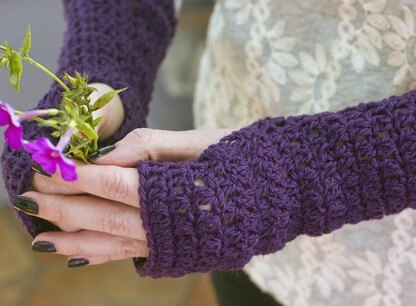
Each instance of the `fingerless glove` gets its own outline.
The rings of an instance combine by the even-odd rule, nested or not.
[[[327,112],[318,114],[262,119],[223,138],[216,144],[209,146],[196,161],[172,162],[140,161],[137,165],[140,181],[141,214],[148,241],[150,252],[147,261],[134,260],[138,273],[143,276],[160,277],[178,277],[191,272],[204,272],[212,270],[229,270],[242,268],[253,256],[275,252],[283,248],[286,243],[303,234],[317,236],[331,232],[343,226],[398,213],[407,207],[416,208],[416,89],[401,96],[392,96],[381,101],[365,103],[336,112]]]
[[[59,67],[57,75],[67,72],[71,74],[76,70],[87,75],[90,83],[97,82],[105,83],[116,89],[128,87],[127,91],[122,92],[120,96],[124,106],[125,118],[119,130],[109,138],[99,144],[103,146],[113,143],[123,138],[127,133],[136,128],[146,126],[146,117],[157,70],[163,58],[174,33],[176,21],[173,0],[117,0],[63,0],[67,28],[64,37],[64,44],[58,61]],[[3,175],[9,197],[9,203],[13,203],[16,196],[27,191],[32,180],[34,172],[31,168],[30,154],[23,150],[14,151],[6,144],[1,159]],[[45,220],[19,212],[13,209],[32,237],[44,231],[57,230],[51,223]],[[40,109],[59,107],[61,100],[61,89],[57,83],[53,83],[49,91],[41,100],[35,108]],[[25,133],[24,138],[29,140],[43,136],[49,138],[56,145],[59,140],[50,136],[51,128],[37,128],[37,123],[33,121],[23,123]]]

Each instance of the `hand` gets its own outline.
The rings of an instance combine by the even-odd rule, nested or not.
[[[116,95],[109,103],[102,108],[92,113],[94,119],[100,116],[104,117],[103,118],[100,123],[97,127],[97,131],[99,135],[100,139],[106,139],[116,132],[121,125],[123,121],[124,117],[124,110],[122,102],[119,95]],[[97,90],[90,95],[91,103],[94,103],[98,98],[104,94],[115,89],[105,84],[101,83],[92,83],[88,85],[97,89]]]
[[[37,203],[37,216],[49,220],[55,224],[65,232],[48,232],[40,234],[34,239],[34,246],[42,240],[53,244],[57,254],[68,255],[70,259],[84,258],[91,264],[98,264],[113,260],[117,260],[135,257],[146,257],[148,253],[146,235],[141,223],[138,190],[138,184],[139,180],[136,165],[138,160],[161,160],[177,161],[191,159],[196,160],[204,149],[233,131],[229,129],[213,130],[195,130],[180,132],[146,129],[137,129],[128,134],[125,138],[116,144],[116,149],[89,165],[78,163],[78,180],[74,182],[63,181],[58,173],[49,178],[36,173],[32,185],[34,190],[27,192],[22,195],[33,200]]]

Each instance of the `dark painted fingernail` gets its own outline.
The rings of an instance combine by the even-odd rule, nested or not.
[[[43,170],[39,164],[32,162],[32,169],[40,174],[45,175],[43,176],[51,177],[51,175]]]
[[[94,161],[103,156],[107,154],[116,148],[116,146],[115,145],[111,145],[102,148],[93,153],[88,157],[89,161]]]
[[[89,261],[87,259],[81,258],[76,258],[68,260],[68,267],[77,267],[84,266],[89,264]]]
[[[37,241],[32,244],[32,250],[34,251],[51,253],[56,252],[56,249],[53,243],[42,241]]]
[[[34,201],[26,197],[19,195],[17,195],[14,203],[14,207],[26,213],[37,214],[39,213],[39,209],[37,203]]]
[[[68,145],[64,148],[63,153],[67,153],[70,149],[70,145]]]
[[[147,259],[146,257],[138,257],[136,260],[136,262],[140,265],[144,265],[146,263]]]

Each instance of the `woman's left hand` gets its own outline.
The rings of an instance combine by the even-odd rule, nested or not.
[[[68,256],[72,263],[88,263],[77,259],[85,259],[91,264],[99,264],[114,260],[118,260],[136,257],[148,257],[146,234],[140,217],[139,180],[136,164],[138,160],[163,160],[176,161],[197,159],[202,151],[210,145],[217,142],[226,135],[232,132],[231,128],[209,131],[197,130],[178,132],[148,129],[136,129],[116,144],[116,149],[96,160],[94,164],[85,164],[77,162],[77,168],[78,180],[71,182],[62,180],[59,172],[50,177],[35,173],[31,191],[21,194],[35,203],[22,203],[16,207],[26,213],[51,221],[58,226],[63,232],[44,232],[35,237],[33,244],[33,250],[52,252]]]

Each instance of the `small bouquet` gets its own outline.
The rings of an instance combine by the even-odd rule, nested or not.
[[[29,53],[31,46],[31,35],[30,26],[28,26],[24,40],[19,52],[14,50],[8,43],[0,46],[0,68],[9,69],[9,83],[14,90],[18,92],[23,69],[23,61],[35,66],[52,78],[62,87],[62,100],[59,109],[41,109],[24,112],[16,110],[10,105],[0,101],[0,126],[7,126],[4,134],[7,143],[14,151],[23,149],[31,153],[32,160],[48,174],[54,174],[59,166],[62,178],[67,181],[77,180],[76,168],[75,164],[70,158],[78,159],[88,163],[88,156],[98,149],[98,135],[95,129],[103,117],[93,118],[92,112],[100,109],[113,99],[113,97],[128,88],[111,91],[101,96],[92,105],[90,96],[96,89],[88,85],[88,79],[86,75],[82,75],[76,71],[73,76],[66,73],[60,78],[30,57]],[[60,138],[56,146],[47,138],[41,137],[33,141],[23,139],[23,128],[21,124],[25,120],[36,120],[41,127],[50,127],[54,129],[50,136]],[[42,118],[47,115],[48,119]]]

